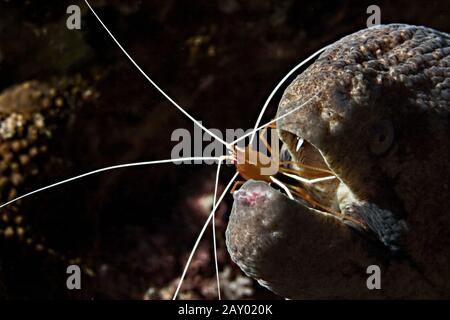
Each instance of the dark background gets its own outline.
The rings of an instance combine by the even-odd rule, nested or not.
[[[251,128],[265,100],[277,83],[292,67],[320,48],[364,27],[367,19],[366,8],[372,3],[380,6],[382,23],[405,23],[428,26],[446,32],[450,30],[449,1],[298,1],[234,0],[212,1],[90,1],[111,31],[147,74],[176,101],[209,128]],[[35,237],[42,237],[46,244],[69,257],[78,257],[97,274],[93,277],[83,277],[83,290],[70,292],[65,286],[67,262],[40,253],[18,241],[0,239],[0,297],[4,299],[165,299],[170,298],[198,233],[209,212],[202,204],[210,196],[214,186],[215,167],[206,165],[175,166],[170,164],[120,170],[91,177],[32,196],[20,203],[19,209],[28,219]],[[171,132],[177,128],[193,129],[193,125],[152,87],[123,54],[82,1],[1,1],[0,7],[0,91],[33,78],[45,82],[80,74],[91,82],[99,96],[92,108],[80,110],[76,119],[57,140],[62,164],[60,168],[47,168],[35,185],[24,187],[23,192],[87,171],[120,163],[171,158]],[[225,298],[277,298],[269,292],[244,277],[228,258],[224,244],[224,230],[233,199],[228,194],[217,215],[220,270],[225,270],[223,294]],[[200,247],[181,292],[181,298],[216,299],[211,236],[209,230]],[[77,3],[82,7],[82,30],[70,32],[65,26],[67,5]],[[283,90],[279,90],[263,121],[272,119]],[[222,188],[234,172],[232,167],[225,169],[221,181]]]

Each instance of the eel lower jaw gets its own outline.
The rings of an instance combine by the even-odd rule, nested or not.
[[[338,273],[350,273],[355,264],[366,266],[376,262],[376,257],[382,255],[384,251],[370,241],[364,236],[354,231],[335,217],[290,199],[284,194],[261,181],[249,180],[237,191],[233,194],[235,200],[233,206],[226,232],[226,244],[232,260],[249,276],[255,279],[262,285],[282,296],[290,298],[309,297],[320,297],[327,291],[342,297],[347,289],[348,279],[338,276]],[[360,279],[351,279],[356,287],[365,282]],[[361,277],[366,275],[362,272]]]

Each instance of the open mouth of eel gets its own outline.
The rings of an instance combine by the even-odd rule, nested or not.
[[[315,146],[305,139],[287,131],[281,131],[282,140],[283,142],[279,155],[276,155],[279,165],[277,173],[269,176],[254,176],[256,175],[245,176],[245,168],[248,171],[249,167],[244,168],[237,165],[238,171],[247,179],[261,180],[269,183],[271,188],[275,189],[285,194],[292,200],[298,202],[315,213],[324,215],[331,216],[352,227],[362,230],[367,230],[367,226],[363,220],[357,216],[351,216],[351,210],[341,210],[343,203],[352,198],[352,194],[350,190],[327,164],[321,152]],[[235,200],[243,201],[248,204],[252,204],[262,198],[258,196],[258,190],[252,190],[245,185],[240,190],[234,193]],[[265,166],[257,163],[256,168],[260,171]],[[251,168],[254,172],[257,169]]]

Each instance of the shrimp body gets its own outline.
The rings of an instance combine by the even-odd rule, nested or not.
[[[272,161],[277,161],[276,165],[279,166],[279,162],[275,159],[253,149],[249,145],[244,149],[235,146],[232,152],[232,156],[235,163],[236,169],[239,172],[240,176],[246,180],[256,180],[263,181],[269,183],[273,180],[271,180],[272,175],[264,174],[262,169],[269,166]]]
[[[238,173],[246,181],[251,180],[263,181],[270,184],[274,184],[283,189],[290,198],[304,201],[314,208],[319,208],[328,212],[335,211],[325,205],[321,205],[321,195],[316,193],[312,184],[316,182],[331,180],[336,177],[331,172],[319,167],[294,163],[289,156],[282,157],[283,161],[280,161],[277,142],[273,149],[264,138],[265,128],[260,135],[260,139],[270,153],[270,155],[254,150],[250,144],[244,148],[233,146],[231,150],[231,157]],[[233,192],[240,185],[244,183],[244,181],[237,181],[230,192]],[[264,170],[269,168],[273,170]],[[277,135],[275,139],[279,139]]]

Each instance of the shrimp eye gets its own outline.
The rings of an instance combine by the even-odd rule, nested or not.
[[[370,150],[374,155],[379,155],[385,152],[389,149],[392,144],[394,140],[394,129],[391,121],[387,120],[381,120],[374,125],[371,130],[370,146]]]

